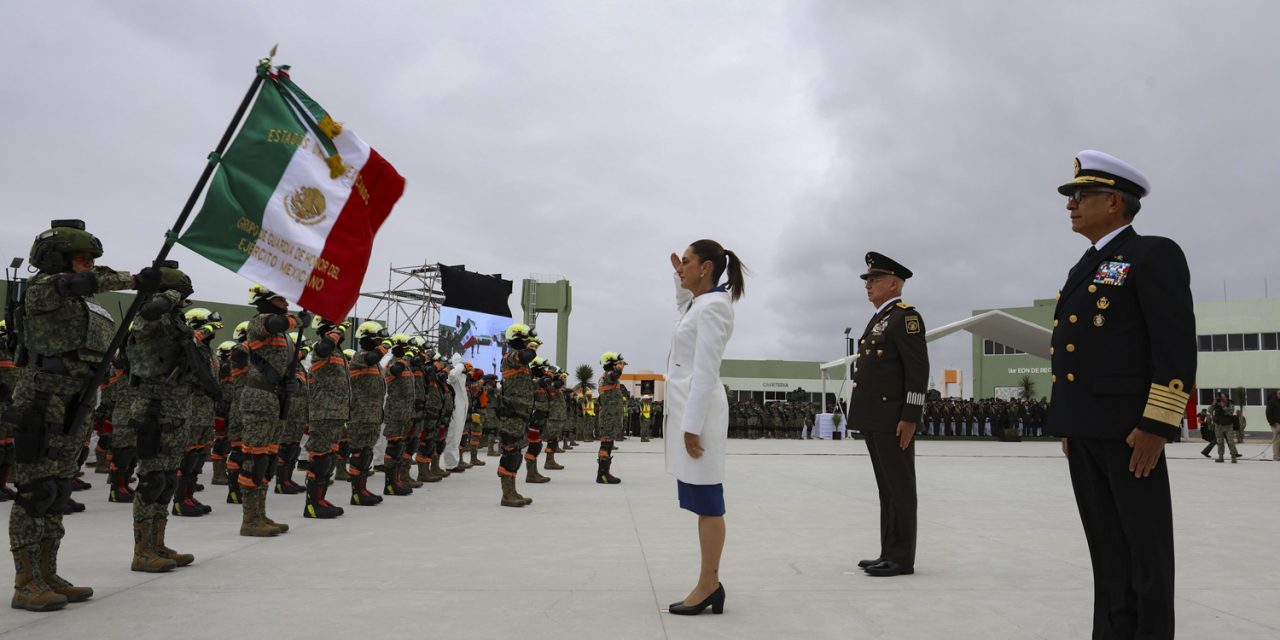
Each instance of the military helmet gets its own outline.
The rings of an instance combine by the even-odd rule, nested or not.
[[[603,366],[609,366],[617,364],[626,364],[626,362],[621,354],[612,352],[606,352],[600,356],[599,363]]]
[[[426,344],[426,340],[421,336],[412,336],[410,339],[411,344],[420,351],[425,350]]]
[[[354,358],[356,354],[356,350],[347,348],[349,349],[343,349],[343,353],[346,357],[348,359]]]
[[[537,337],[535,332],[528,341],[529,346],[534,347],[539,346],[543,344],[543,340]]]
[[[398,333],[391,336],[390,339],[395,346],[412,346],[412,338],[406,334]]]
[[[282,295],[272,291],[261,284],[255,284],[249,288],[250,296],[248,304],[256,306],[262,304],[268,303],[275,298],[285,298]]]
[[[356,334],[357,339],[371,339],[375,338],[386,337],[387,331],[383,325],[377,322],[371,321],[367,321],[358,326]]]
[[[537,336],[536,331],[524,324],[516,323],[509,326],[504,332],[504,337],[508,342],[517,341],[528,341]]]
[[[0,319],[0,334],[7,333],[8,330],[7,323],[4,319]]]
[[[29,262],[41,272],[51,273],[67,271],[71,269],[71,259],[74,254],[81,253],[97,258],[103,255],[102,243],[95,236],[85,230],[84,221],[75,219],[52,220],[49,229],[39,234],[33,242],[29,255]]]
[[[161,278],[160,285],[160,291],[171,290],[180,292],[185,297],[193,293],[193,285],[190,277],[180,270],[178,261],[174,260],[165,260],[160,267]]]
[[[310,329],[317,331],[321,331],[326,329],[335,325],[336,324],[322,317],[318,314],[314,314],[312,319]]]
[[[249,321],[243,321],[236,325],[233,331],[233,339],[241,342],[247,339],[247,333],[250,325]]]
[[[222,317],[219,312],[197,307],[189,310],[184,313],[184,318],[187,323],[194,328],[197,328],[207,324],[213,325],[215,329],[223,329]]]
[[[547,361],[543,358],[539,356],[534,358],[529,364],[530,369],[546,369],[548,365]]]
[[[237,346],[236,342],[229,340],[221,343],[217,346],[217,351],[220,356],[228,354]]]

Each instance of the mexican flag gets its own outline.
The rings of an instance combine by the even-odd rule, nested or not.
[[[345,319],[356,300],[366,271],[374,236],[403,192],[405,182],[393,167],[352,131],[337,123],[325,110],[290,80],[287,66],[259,70],[265,77],[256,99],[236,137],[221,158],[199,214],[177,241],[207,258],[282,295],[299,306],[328,319]]]

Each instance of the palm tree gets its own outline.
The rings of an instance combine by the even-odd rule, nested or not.
[[[1030,375],[1024,375],[1018,384],[1021,388],[1021,398],[1025,400],[1029,400],[1034,398],[1036,390],[1036,384]]]
[[[577,383],[574,388],[581,394],[585,395],[587,391],[597,388],[594,382],[594,371],[591,365],[587,364],[580,364],[575,371],[575,376]]]

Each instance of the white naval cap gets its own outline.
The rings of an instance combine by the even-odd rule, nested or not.
[[[1145,175],[1126,162],[1101,151],[1091,150],[1083,150],[1076,155],[1073,180],[1057,188],[1062,195],[1068,195],[1077,190],[1089,186],[1110,188],[1142,198],[1150,192],[1150,184]]]

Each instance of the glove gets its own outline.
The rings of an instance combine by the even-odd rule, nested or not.
[[[161,284],[162,276],[160,269],[149,266],[139,271],[134,277],[135,290],[144,293],[150,293],[158,290]]]
[[[286,393],[292,395],[298,393],[301,389],[301,382],[295,377],[287,380],[284,386]]]
[[[304,309],[300,311],[297,315],[300,325],[300,327],[310,327],[314,316],[314,314]]]
[[[345,334],[349,331],[353,324],[349,321],[345,321],[338,325],[337,329]]]

